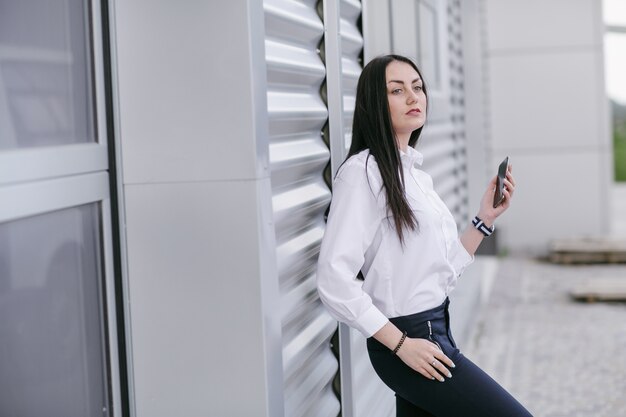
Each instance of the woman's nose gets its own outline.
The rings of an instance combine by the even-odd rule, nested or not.
[[[418,100],[418,96],[416,92],[411,90],[410,90],[407,97],[407,103],[411,104],[417,102]]]

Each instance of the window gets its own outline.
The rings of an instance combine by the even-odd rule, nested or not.
[[[102,247],[99,204],[91,203],[0,224],[0,337],[2,341],[0,383],[0,414],[15,416],[60,415],[68,417],[97,416],[109,408],[107,402],[104,347],[102,291]]]
[[[0,0],[0,341],[0,415],[21,416],[48,415],[77,416],[117,416],[120,410],[117,349],[112,268],[111,222],[103,69],[100,0],[19,1]]]
[[[626,182],[626,82],[623,75],[626,70],[626,56],[624,52],[626,48],[626,3],[620,0],[604,0],[603,5],[604,19],[606,26],[606,32],[604,40],[606,85],[607,91],[611,104],[613,143],[614,169],[614,179],[618,182]]]
[[[91,55],[89,28],[85,23],[88,10],[87,4],[80,0],[72,0],[49,2],[15,1],[1,0],[0,5],[0,108],[3,113],[0,138],[0,149],[22,148],[40,146],[48,146],[95,141],[91,84]]]

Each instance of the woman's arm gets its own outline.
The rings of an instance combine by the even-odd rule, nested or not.
[[[401,346],[396,353],[404,363],[427,378],[445,381],[444,376],[452,377],[446,366],[454,368],[453,362],[433,343],[425,339],[406,337]],[[488,227],[492,226],[496,218],[509,208],[514,191],[515,183],[512,173],[512,166],[509,167],[505,181],[504,195],[506,199],[497,207],[493,209],[493,201],[496,184],[496,176],[491,180],[482,198],[478,215]],[[391,322],[388,322],[372,336],[392,351],[397,347],[403,336],[402,332]],[[468,253],[473,256],[485,236],[472,225],[467,228],[460,237],[460,242]]]
[[[368,171],[365,166],[366,161],[356,158],[347,161],[341,168],[333,183],[333,194],[327,223],[318,258],[316,278],[319,297],[329,312],[337,320],[345,323],[361,332],[365,337],[369,337],[387,323],[388,319],[373,303],[371,297],[363,290],[361,281],[355,279],[365,261],[365,252],[371,244],[380,225],[385,212],[383,203],[378,198],[378,180],[375,175],[375,166],[372,161]]]
[[[515,182],[512,173],[512,165],[509,166],[505,180],[504,194],[505,198],[502,204],[493,209],[493,200],[497,180],[495,176],[490,182],[487,189],[482,198],[479,211],[477,216],[484,222],[487,227],[491,227],[494,223],[496,218],[509,208],[515,187]],[[462,234],[460,238],[461,243],[470,255],[474,254],[485,236],[472,225],[469,225]]]

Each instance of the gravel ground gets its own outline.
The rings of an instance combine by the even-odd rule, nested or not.
[[[591,279],[616,277],[626,279],[626,265],[561,266],[523,258],[506,258],[500,262],[498,273],[487,302],[482,307],[468,346],[464,353],[504,386],[537,417],[626,417],[626,303],[584,303],[573,301],[569,296],[569,290],[577,284]]]

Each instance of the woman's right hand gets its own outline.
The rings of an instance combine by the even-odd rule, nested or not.
[[[445,376],[451,379],[452,375],[446,365],[451,368],[455,368],[454,364],[437,345],[426,339],[418,338],[411,338],[407,337],[398,351],[397,355],[405,364],[425,377],[429,379],[436,379],[442,382],[446,381],[444,377]]]

